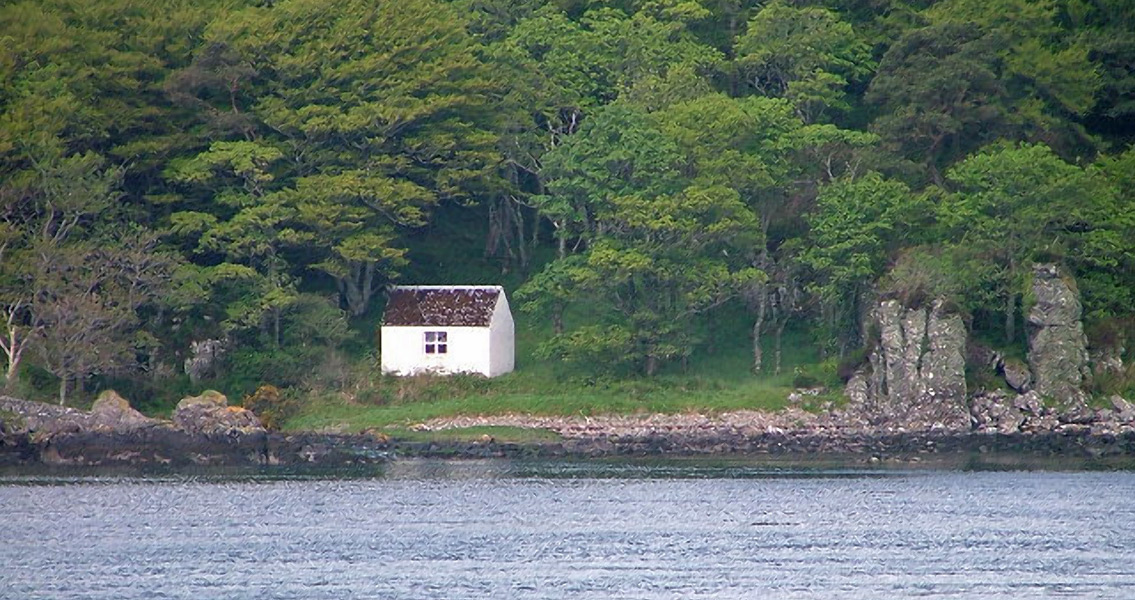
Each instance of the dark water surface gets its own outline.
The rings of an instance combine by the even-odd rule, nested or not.
[[[1135,472],[997,472],[789,469],[739,465],[550,463],[399,461],[380,471],[344,478],[171,475],[150,478],[31,476],[0,476],[0,598],[195,599],[228,598],[551,598],[1135,598]]]

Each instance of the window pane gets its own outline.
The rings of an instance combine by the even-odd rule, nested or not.
[[[447,340],[447,332],[442,331],[444,332],[438,332],[436,333],[438,342],[446,342]]]
[[[437,332],[425,332],[425,342],[433,342],[437,341]]]
[[[435,352],[435,346],[432,344],[426,344],[425,347],[425,353],[428,354],[434,354]]]
[[[447,352],[447,344],[438,344],[437,349],[437,353],[442,354],[448,353]]]

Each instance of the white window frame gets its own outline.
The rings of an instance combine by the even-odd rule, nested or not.
[[[423,343],[424,353],[429,356],[448,355],[448,336],[446,331],[425,331],[423,338]]]

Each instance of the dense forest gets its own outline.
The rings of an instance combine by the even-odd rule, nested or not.
[[[525,323],[544,328],[532,358],[630,378],[667,371],[740,337],[753,373],[778,372],[784,331],[814,347],[819,360],[851,360],[865,343],[861,313],[881,296],[913,305],[942,297],[964,315],[975,337],[1001,348],[1022,347],[1032,263],[1055,262],[1079,286],[1090,343],[1122,345],[1135,321],[1135,8],[1130,0],[282,0],[2,0],[0,14],[0,335],[9,392],[64,401],[112,385],[144,400],[189,387],[182,366],[194,342],[219,339],[226,350],[213,385],[246,393],[262,382],[302,388],[332,360],[374,367],[375,327],[390,283],[503,283]]]

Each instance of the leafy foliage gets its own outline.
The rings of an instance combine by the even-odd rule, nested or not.
[[[1055,261],[1078,280],[1089,328],[1104,340],[1135,315],[1135,127],[1135,29],[1130,2],[999,0],[805,2],[720,0],[578,1],[504,0],[174,0],[170,2],[45,0],[7,2],[0,16],[0,327],[8,385],[84,393],[110,380],[134,379],[137,389],[179,389],[188,383],[177,375],[191,341],[224,338],[231,346],[217,384],[248,393],[262,383],[307,388],[350,385],[315,373],[335,360],[355,363],[343,373],[373,369],[365,356],[386,285],[405,277],[428,283],[503,283],[520,303],[522,321],[551,320],[535,368],[555,369],[561,360],[626,376],[710,360],[722,340],[739,337],[758,365],[763,338],[793,330],[846,357],[855,353],[863,304],[884,293],[912,305],[945,297],[971,316],[980,336],[1012,338],[1021,321],[1024,286],[1033,261]]]

